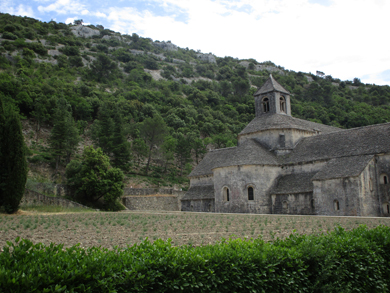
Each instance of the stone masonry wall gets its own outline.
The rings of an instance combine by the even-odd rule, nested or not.
[[[179,207],[180,200],[180,196],[176,195],[166,196],[128,196],[122,197],[122,201],[125,206],[130,210],[149,210],[170,211],[180,211],[180,205]]]
[[[20,206],[31,206],[50,205],[66,207],[76,207],[89,208],[80,204],[63,198],[57,197],[49,197],[35,191],[26,188],[25,191],[24,195],[21,201]]]
[[[172,189],[156,188],[125,188],[124,191],[123,195],[125,196],[132,195],[152,195],[161,194],[178,195],[181,191],[176,190]]]

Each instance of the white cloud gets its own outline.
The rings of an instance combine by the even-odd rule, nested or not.
[[[2,1],[0,5],[0,11],[4,13],[8,13],[13,15],[22,16],[35,17],[32,7],[27,5],[21,4],[15,7],[14,6],[12,1]]]
[[[57,0],[57,1],[47,6],[41,6],[43,5],[38,6],[38,10],[42,13],[53,12],[55,12],[59,14],[66,14],[70,13],[72,14],[76,13],[80,13],[80,11],[89,11],[85,9],[85,5],[75,0]]]
[[[218,56],[229,56],[242,58],[253,58],[259,61],[270,60],[277,64],[296,71],[314,72],[318,70],[342,79],[367,76],[367,82],[374,81],[378,84],[389,84],[381,79],[380,73],[390,68],[390,60],[387,42],[388,11],[390,11],[390,0],[376,0],[368,2],[364,0],[338,0],[316,1],[312,3],[307,0],[149,0],[150,7],[156,6],[161,8],[162,14],[156,10],[138,10],[134,7],[112,7],[104,10],[100,7],[89,6],[80,0],[57,0],[50,2],[46,0],[33,0],[39,2],[38,11],[43,14],[50,14],[51,18],[62,14],[69,18],[65,22],[73,22],[71,15],[78,15],[83,18],[94,17],[100,18],[105,26],[123,33],[135,33],[157,40],[170,40],[181,47],[200,49],[205,53],[212,52]],[[17,6],[8,0],[4,0],[0,5],[1,11],[16,14],[33,16],[33,10],[29,6],[22,4]],[[318,3],[326,2],[327,7]]]
[[[139,33],[146,37],[161,40],[170,40],[179,46],[200,49],[204,52],[212,52],[218,56],[229,56],[241,58],[254,58],[260,61],[270,60],[289,69],[297,71],[315,72],[317,69],[340,79],[350,79],[368,74],[373,75],[390,67],[390,58],[388,58],[386,41],[387,13],[390,9],[390,1],[367,2],[362,0],[331,1],[329,7],[303,0],[261,0],[257,1],[247,0],[237,1],[211,0],[155,0],[154,2],[165,7],[177,7],[177,11],[172,11],[172,16],[158,16],[149,11],[139,11],[133,8],[110,8],[107,18],[111,23],[111,29],[127,33]],[[185,11],[189,15],[186,23],[175,20],[175,14]],[[379,79],[375,82],[384,84]]]
[[[75,20],[80,18],[77,17],[73,17],[71,18],[67,18],[64,23],[67,24],[71,23],[72,25],[74,21]]]

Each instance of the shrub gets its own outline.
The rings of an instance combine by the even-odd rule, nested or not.
[[[328,234],[319,236],[293,235],[284,240],[277,240],[273,243],[267,243],[260,239],[252,240],[224,240],[217,244],[198,247],[187,246],[173,247],[169,241],[156,240],[153,244],[147,240],[126,249],[117,248],[112,251],[102,248],[81,248],[79,244],[65,250],[62,245],[51,245],[34,244],[30,241],[16,239],[16,244],[8,242],[0,258],[0,291],[27,292],[33,291],[48,292],[56,291],[77,292],[177,292],[181,291],[190,292],[387,292],[390,284],[388,260],[390,244],[390,228],[381,226],[371,230],[363,227],[347,232],[340,229]]]
[[[4,32],[2,36],[2,38],[6,39],[15,40],[18,38],[17,36],[10,32]]]

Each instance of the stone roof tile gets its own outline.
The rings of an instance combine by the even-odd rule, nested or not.
[[[276,186],[271,192],[271,194],[292,194],[297,193],[312,192],[313,188],[312,179],[316,172],[312,172],[308,173],[295,173],[278,177]]]
[[[320,135],[303,138],[288,156],[284,158],[284,163],[291,164],[313,161],[344,157],[365,155],[383,153],[390,153],[390,123],[374,125],[351,129]]]
[[[213,174],[212,169],[216,166],[223,164],[223,163],[237,147],[231,147],[229,148],[219,149],[208,152],[203,159],[192,171],[189,175],[189,177],[194,177],[198,176],[211,175]]]
[[[238,147],[237,147],[229,153],[229,157],[224,157],[220,164],[214,166],[214,168],[221,167],[233,166],[246,165],[278,165],[279,163],[277,156],[274,155],[274,153],[270,152],[266,149],[258,142],[254,139],[249,139],[241,143]]]
[[[334,127],[301,119],[292,117],[284,114],[269,114],[268,115],[264,115],[255,118],[238,134],[241,135],[272,129],[295,129],[314,132],[327,133],[338,131],[342,129]]]
[[[262,94],[274,91],[276,91],[287,94],[291,94],[273,78],[272,74],[270,74],[269,78],[260,89],[258,89],[254,95],[256,96]]]
[[[361,156],[353,156],[340,158],[336,158],[331,160],[314,176],[312,180],[325,180],[338,178],[353,177],[359,176],[364,169],[367,165],[372,159],[374,155],[363,155]]]

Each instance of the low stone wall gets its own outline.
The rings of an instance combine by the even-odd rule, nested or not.
[[[50,205],[66,207],[79,207],[91,209],[88,207],[84,206],[80,204],[63,198],[57,197],[49,197],[35,191],[26,188],[25,191],[24,195],[21,201],[20,206],[29,206],[46,205]]]
[[[124,191],[123,195],[125,196],[132,195],[149,195],[162,194],[166,195],[167,194],[176,195],[181,192],[173,189],[155,188],[125,188]]]
[[[179,202],[180,204],[180,197],[176,195],[165,195],[163,196],[128,196],[122,197],[122,203],[130,210],[147,210],[168,211],[179,211],[180,209]]]

